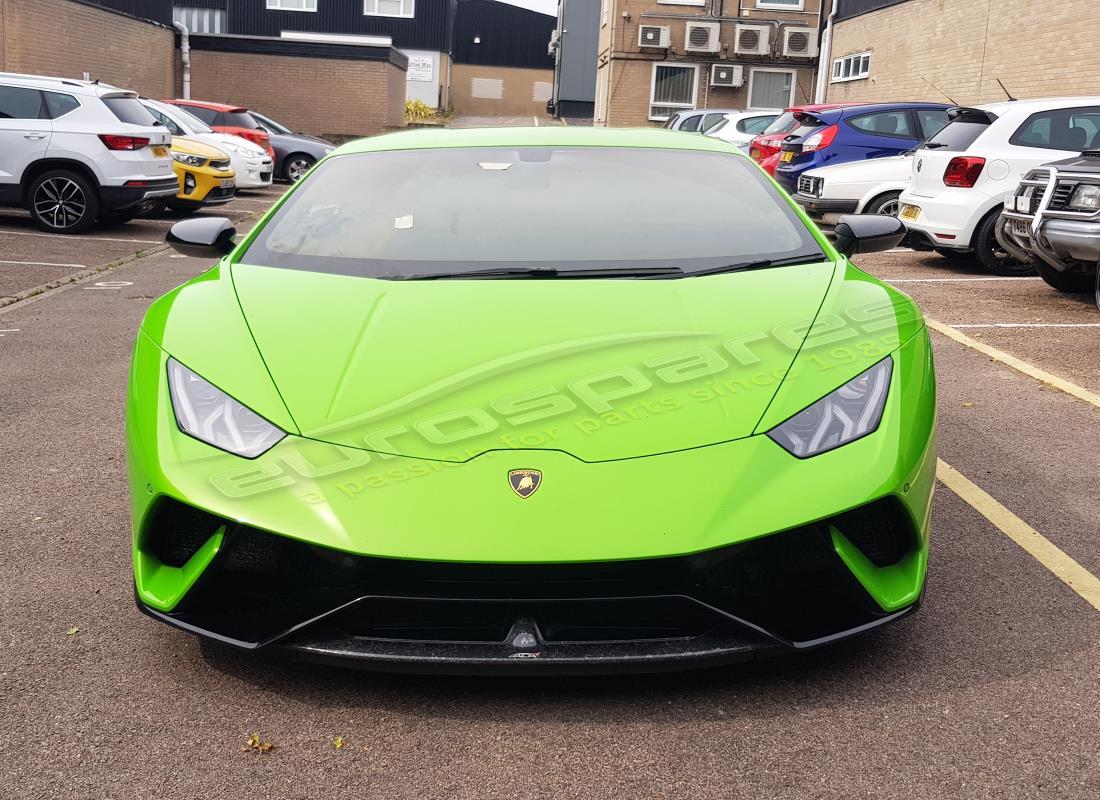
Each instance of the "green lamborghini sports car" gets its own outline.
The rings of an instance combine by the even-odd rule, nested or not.
[[[324,159],[243,237],[224,218],[197,218],[175,224],[167,240],[182,253],[209,258],[212,268],[152,303],[136,337],[126,413],[136,599],[140,610],[171,625],[237,647],[281,652],[295,658],[407,671],[510,673],[657,670],[723,663],[823,645],[898,619],[917,609],[924,585],[934,476],[935,385],[931,349],[922,317],[909,298],[849,263],[848,255],[896,247],[904,232],[896,218],[847,216],[828,240],[754,162],[720,140],[661,130],[534,128],[401,132],[350,143]]]

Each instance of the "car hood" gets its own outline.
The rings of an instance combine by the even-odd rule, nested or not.
[[[269,136],[272,142],[284,149],[303,148],[311,152],[324,150],[326,148],[332,148],[335,146],[318,138],[310,136],[298,134],[282,134],[270,133]]]
[[[876,183],[900,181],[907,181],[910,177],[912,169],[912,155],[899,155],[888,157],[878,158],[834,164],[805,171],[805,175],[824,178],[829,182],[862,183]]]
[[[621,459],[690,448],[750,436],[770,403],[820,307],[835,266],[823,263],[676,280],[491,280],[389,281],[237,264],[232,267],[233,282],[246,321],[283,401],[304,437],[400,455],[457,462],[496,449],[555,449],[587,461]]]
[[[244,157],[256,158],[264,158],[268,157],[267,152],[257,144],[237,135],[216,132],[207,135],[218,141],[221,146],[232,146],[237,148],[246,150],[248,155]]]

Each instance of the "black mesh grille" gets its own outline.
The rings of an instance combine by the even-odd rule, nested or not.
[[[146,548],[162,562],[168,566],[179,567],[186,563],[205,542],[222,526],[228,524],[226,520],[201,510],[170,499],[162,499],[148,521],[146,529],[147,533]]]
[[[912,549],[915,544],[911,525],[906,514],[896,499],[891,497],[854,509],[830,521],[877,567],[893,565]]]
[[[1069,183],[1058,183],[1053,193],[1048,207],[1052,210],[1062,210],[1066,209],[1075,188],[1077,184]]]

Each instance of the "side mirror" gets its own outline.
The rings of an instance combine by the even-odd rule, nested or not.
[[[863,214],[841,216],[834,229],[834,245],[843,254],[849,256],[859,253],[867,253],[887,251],[896,247],[902,242],[907,233],[905,226],[898,218],[884,215]]]
[[[233,250],[236,246],[234,239],[236,232],[230,219],[219,217],[202,217],[184,220],[174,224],[166,236],[166,242],[183,255],[200,258],[220,258]]]

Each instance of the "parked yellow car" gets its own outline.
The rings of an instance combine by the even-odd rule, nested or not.
[[[171,147],[173,167],[179,183],[179,190],[176,196],[150,205],[146,210],[150,212],[162,212],[166,206],[176,211],[193,211],[201,207],[221,205],[229,202],[234,198],[236,190],[235,173],[231,166],[230,157],[223,151],[190,137],[173,137]]]

